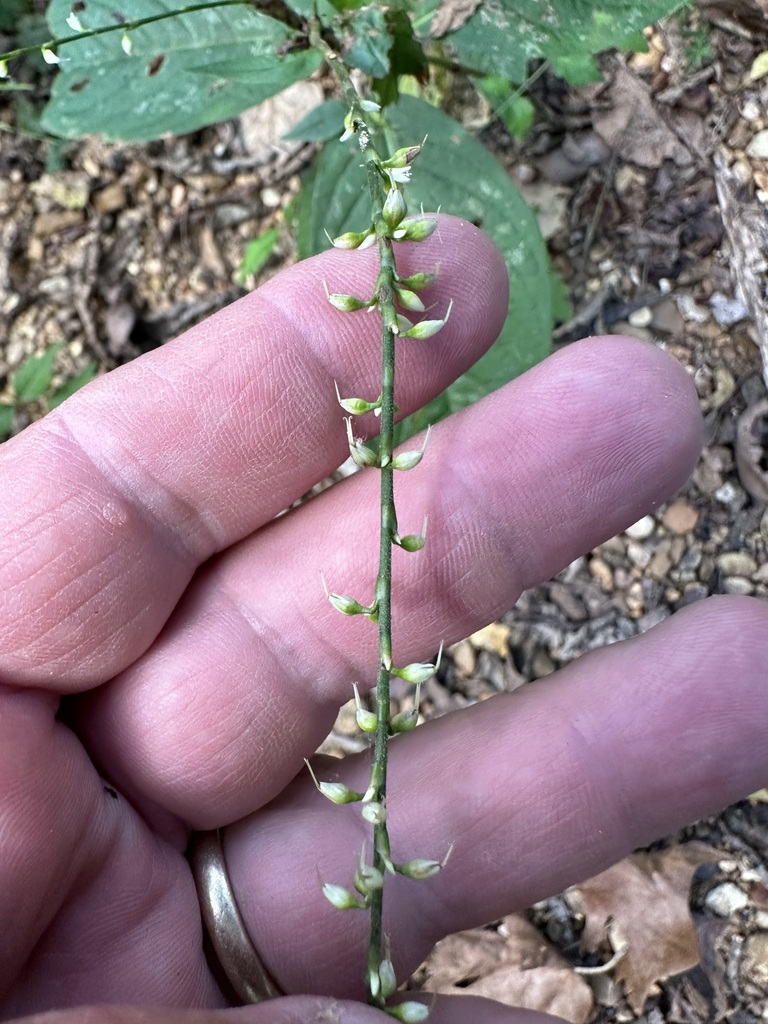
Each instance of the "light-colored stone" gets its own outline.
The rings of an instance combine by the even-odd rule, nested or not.
[[[684,499],[678,499],[669,506],[662,515],[662,523],[666,529],[675,534],[684,534],[694,529],[698,520],[698,512]]]
[[[647,539],[653,534],[655,527],[655,521],[652,515],[646,515],[626,529],[625,534],[631,539],[637,541]]]
[[[717,567],[724,576],[736,576],[751,577],[757,570],[757,564],[755,560],[748,552],[742,551],[732,551],[720,554],[716,560]]]
[[[763,160],[768,159],[768,128],[756,133],[752,138],[746,147],[746,154],[753,159]]]

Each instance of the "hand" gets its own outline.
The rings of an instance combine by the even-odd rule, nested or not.
[[[333,910],[320,895],[320,880],[348,884],[366,832],[356,809],[332,806],[316,792],[301,762],[323,739],[354,681],[372,685],[376,654],[369,622],[339,616],[322,595],[320,571],[338,591],[364,594],[374,574],[378,475],[363,472],[283,518],[274,516],[345,459],[346,441],[335,394],[377,394],[377,318],[339,313],[327,305],[322,286],[363,295],[373,281],[375,256],[369,252],[323,254],[292,269],[176,341],[102,378],[0,449],[0,996],[2,1020],[62,1009],[46,1021],[187,1024],[230,1020],[263,1024],[385,1021],[378,1011],[346,1001],[362,997],[366,915]],[[767,770],[765,603],[734,597],[703,601],[643,636],[580,659],[555,677],[426,725],[396,741],[391,751],[390,818],[396,859],[454,853],[444,873],[427,883],[398,879],[388,888],[388,924],[398,976],[404,978],[441,935],[498,917],[593,874],[634,848],[763,785]],[[681,367],[653,347],[624,337],[580,342],[436,429],[422,466],[397,478],[400,527],[415,531],[429,512],[429,541],[423,554],[396,556],[394,638],[401,662],[424,658],[509,609],[520,592],[641,517],[683,484],[699,453],[700,423],[695,393]],[[398,401],[405,414],[443,389],[493,341],[506,313],[505,267],[486,237],[466,224],[445,217],[428,243],[400,249],[405,270],[441,266],[428,300],[441,312],[453,297],[453,316],[437,338],[398,345]],[[231,882],[255,945],[287,998],[229,1011],[203,955],[198,900],[184,854],[192,831],[227,825],[224,841]],[[437,1000],[430,1021],[518,1021],[514,1010],[466,998]],[[368,767],[366,757],[345,760],[337,775],[359,789]],[[122,1004],[87,1013],[84,1004]]]

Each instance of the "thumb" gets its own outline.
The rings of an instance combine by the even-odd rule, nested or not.
[[[92,1006],[37,1014],[18,1019],[9,1024],[388,1024],[392,1024],[394,1018],[378,1010],[360,1003],[308,996],[296,996],[267,1001],[257,1005],[225,1010],[154,1008],[127,1006]],[[466,1024],[467,1019],[476,1024],[564,1024],[558,1018],[528,1010],[515,1009],[490,1000],[468,996],[450,997],[421,994],[421,1000],[429,1009],[428,1024]]]

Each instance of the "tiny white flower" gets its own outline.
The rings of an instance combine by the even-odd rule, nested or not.
[[[381,106],[377,103],[370,100],[360,99],[360,105],[363,111],[368,112],[377,112],[381,110]]]
[[[71,30],[75,32],[81,32],[85,31],[84,27],[77,15],[74,11],[71,11],[66,19],[66,23]]]
[[[0,60],[0,79],[9,78],[8,61],[6,60]]]
[[[61,63],[61,60],[57,54],[50,47],[43,45],[41,48],[41,53],[45,62],[52,65],[57,65]]]
[[[393,188],[398,184],[405,184],[409,183],[411,179],[412,169],[410,165],[398,168],[394,167],[387,170],[391,183]]]
[[[133,46],[131,38],[126,31],[124,32],[121,38],[121,47],[124,53],[129,56],[133,53]]]

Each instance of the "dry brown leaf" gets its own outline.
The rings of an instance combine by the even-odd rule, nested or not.
[[[434,38],[438,38],[461,27],[472,15],[482,0],[443,0],[434,16],[430,29],[430,35]]]
[[[653,104],[647,85],[624,67],[619,66],[603,98],[611,101],[607,109],[596,107],[593,111],[593,126],[596,132],[620,159],[643,167],[658,168],[665,160],[670,159],[679,166],[689,165],[692,161],[691,155],[675,134],[666,124]]]
[[[656,983],[689,969],[699,963],[699,949],[688,905],[690,883],[695,870],[703,863],[717,861],[719,853],[703,843],[692,842],[653,853],[638,853],[626,858],[606,871],[573,888],[585,916],[582,944],[585,951],[605,953],[605,942],[609,927],[627,943],[627,952],[614,969],[613,977],[624,986],[628,1002],[634,1013],[640,1014]]]
[[[590,1019],[594,1003],[590,986],[575,973],[569,964],[532,924],[519,915],[511,915],[503,921],[505,936],[491,930],[477,929],[450,936],[439,943],[426,962],[423,990],[457,995],[468,994],[489,998],[510,1006],[550,1013],[576,1024],[585,1024]]]

